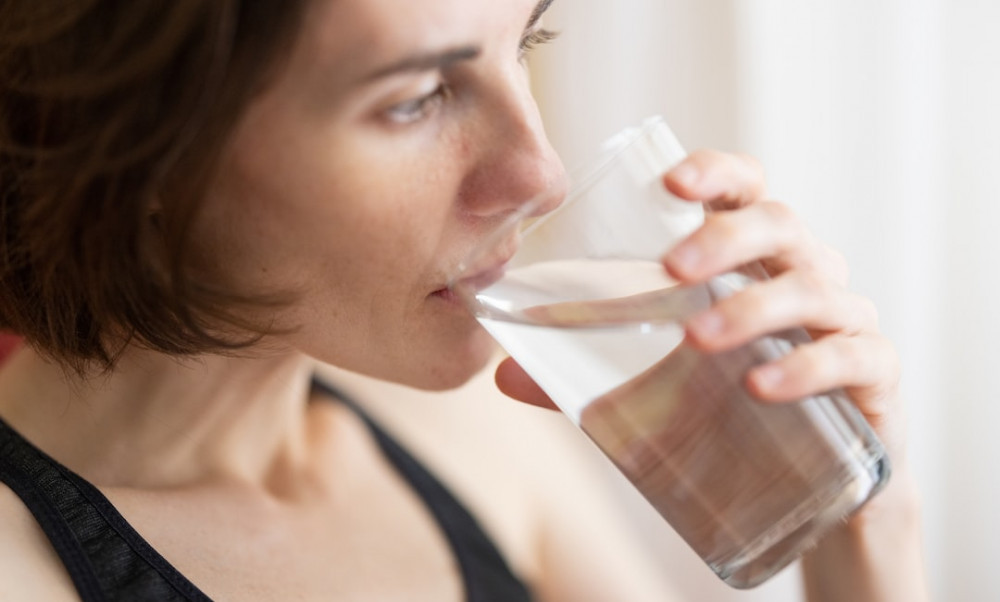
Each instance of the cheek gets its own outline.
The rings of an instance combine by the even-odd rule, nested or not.
[[[265,317],[279,328],[296,329],[281,340],[321,360],[364,373],[425,388],[440,388],[458,385],[483,366],[494,349],[489,338],[462,309],[440,307],[430,293],[444,285],[448,269],[468,245],[468,229],[459,218],[458,193],[463,171],[462,140],[445,136],[423,150],[343,133],[334,136],[303,131],[279,145],[262,128],[236,140],[238,145],[222,168],[196,233],[206,275],[244,294],[297,293],[296,302]]]
[[[237,153],[222,168],[201,215],[195,237],[201,247],[199,256],[203,264],[238,288],[274,285],[297,288],[316,284],[317,278],[333,270],[349,281],[379,275],[386,278],[393,267],[405,268],[405,260],[424,251],[435,237],[434,211],[420,211],[421,199],[414,198],[408,174],[381,170],[383,163],[354,152],[339,157],[335,149],[298,151],[286,146],[287,152],[277,153],[265,150]],[[274,148],[261,142],[259,149]]]

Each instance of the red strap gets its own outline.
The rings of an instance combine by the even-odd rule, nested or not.
[[[4,361],[16,347],[18,347],[21,341],[20,337],[12,334],[0,332],[0,363],[1,365]]]

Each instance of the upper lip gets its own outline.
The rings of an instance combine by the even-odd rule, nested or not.
[[[517,250],[519,242],[519,236],[513,236],[502,244],[498,244],[493,250],[488,259],[483,257],[473,257],[470,261],[470,265],[460,268],[459,274],[449,282],[446,288],[463,288],[478,291],[488,287],[502,278],[509,263]]]
[[[459,279],[452,283],[451,288],[458,287],[468,288],[477,291],[487,288],[502,278],[509,258],[508,258],[491,265],[491,266]]]

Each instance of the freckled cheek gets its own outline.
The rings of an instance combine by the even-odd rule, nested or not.
[[[463,177],[465,140],[459,136],[450,136],[421,152],[400,147],[368,144],[352,145],[349,154],[340,149],[310,155],[293,179],[271,171],[266,181],[246,188],[245,193],[253,196],[247,220],[265,225],[258,236],[264,251],[297,259],[320,273],[313,276],[342,278],[342,288],[354,287],[357,295],[373,289],[373,281],[389,289],[392,282],[400,294],[411,295],[433,284],[443,260],[455,242],[456,201]],[[244,249],[248,255],[260,254],[260,249]]]
[[[368,201],[369,212],[349,220],[350,237],[357,242],[355,250],[359,255],[368,255],[372,261],[369,269],[381,268],[391,274],[412,278],[440,266],[450,246],[455,244],[456,212],[455,200],[457,187],[452,176],[443,173],[440,179],[425,173],[393,191],[384,191],[381,199],[370,197]]]

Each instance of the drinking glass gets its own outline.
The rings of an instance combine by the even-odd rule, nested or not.
[[[662,175],[686,155],[663,119],[657,116],[608,140],[596,162],[575,175],[570,193],[557,209],[537,218],[541,200],[529,203],[469,256],[450,285],[480,322],[581,430],[586,433],[720,578],[737,589],[758,585],[787,565],[883,487],[891,471],[885,451],[861,415],[840,390],[786,404],[763,404],[752,398],[745,388],[745,375],[752,366],[776,359],[810,338],[801,328],[768,335],[732,351],[704,354],[685,343],[683,324],[688,317],[767,275],[758,263],[696,285],[681,286],[669,278],[658,258],[703,223],[704,206],[672,197],[662,185]]]

